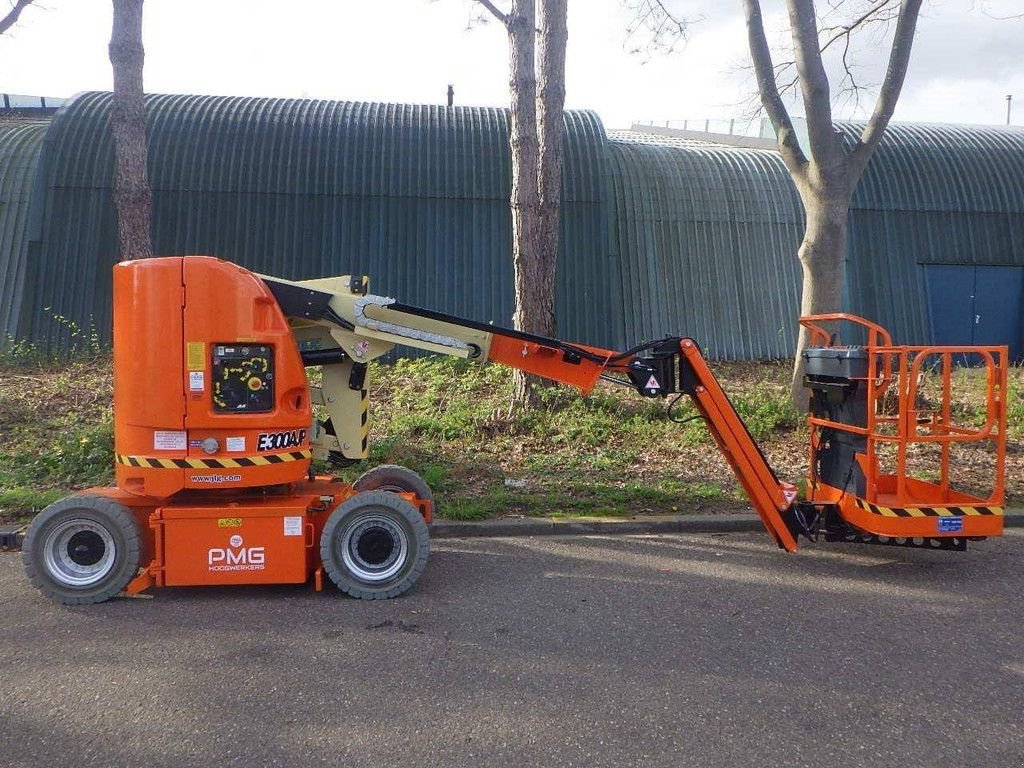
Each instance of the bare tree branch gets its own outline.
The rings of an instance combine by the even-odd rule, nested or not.
[[[661,0],[622,0],[622,5],[633,13],[632,20],[626,27],[626,41],[638,37],[643,33],[648,41],[642,45],[637,45],[631,52],[639,52],[644,49],[661,53],[671,53],[681,43],[686,41],[690,25],[696,20],[678,16]]]
[[[822,35],[836,33],[819,48],[822,53],[829,49],[831,45],[841,39],[849,40],[850,35],[856,30],[862,29],[870,23],[879,21],[888,22],[898,17],[898,6],[899,0],[881,0],[881,3],[873,2],[867,11],[847,24],[843,24],[829,27],[822,27],[820,31]],[[882,11],[887,11],[888,15],[883,15]]]
[[[759,0],[743,0],[750,51],[762,104],[776,131],[779,150],[788,168],[794,176],[802,175],[807,164],[807,159],[798,142],[791,118],[785,106],[779,91],[770,49],[766,38]]]
[[[477,0],[475,1],[485,8],[497,19],[504,25],[507,27],[509,23],[508,15],[495,6],[491,0]]]
[[[872,116],[861,135],[860,140],[851,153],[851,184],[856,183],[873,151],[879,142],[888,125],[902,89],[908,67],[922,0],[903,0],[898,20],[886,73]]]
[[[885,26],[898,19],[900,0],[869,0],[872,5],[869,9],[850,21],[830,26],[821,26],[819,32],[820,51],[823,55],[841,43],[844,50],[838,55],[844,76],[834,87],[832,103],[846,105],[852,103],[855,110],[859,109],[863,95],[870,92],[876,84],[865,85],[860,82],[856,71],[858,67],[853,58],[852,42],[856,34],[878,25]],[[780,95],[784,97],[800,83],[799,77],[793,73],[784,79],[782,77],[795,69],[795,62],[792,58],[774,64],[774,72]],[[831,11],[842,9],[848,4],[847,0],[827,0]],[[827,12],[818,21],[822,25]]]
[[[837,104],[843,96],[846,103],[853,102],[854,110],[859,109],[862,93],[869,91],[867,87],[858,82],[855,63],[851,59],[851,47],[854,35],[876,25],[886,27],[899,17],[899,0],[874,0],[869,9],[848,23],[829,27],[823,27],[820,31],[821,35],[832,34],[819,48],[823,55],[832,47],[841,41],[843,48],[840,58],[843,75],[833,95],[833,99]],[[837,2],[834,7],[842,6],[842,2]]]
[[[866,89],[858,83],[855,73],[855,64],[849,59],[850,51],[851,35],[846,35],[844,39],[844,45],[842,56],[843,77],[839,84],[834,97],[837,101],[841,97],[845,97],[846,104],[852,99],[854,106],[854,110],[859,109],[861,93]]]
[[[995,20],[1009,20],[1024,19],[1024,13],[1019,14],[999,15],[990,12],[988,8],[989,3],[983,0],[974,4],[975,8],[980,10],[982,14]]]
[[[821,162],[833,156],[837,145],[832,119],[830,87],[820,52],[817,21],[813,0],[787,0],[794,51],[795,65],[799,76],[808,131],[809,152],[816,161]]]
[[[16,23],[23,10],[33,2],[33,0],[18,0],[7,14],[0,21],[0,34],[3,34],[8,29]]]

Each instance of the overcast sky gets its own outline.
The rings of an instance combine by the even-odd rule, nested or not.
[[[426,103],[442,103],[448,82],[455,84],[457,104],[508,105],[507,45],[503,28],[494,23],[466,28],[474,7],[471,0],[149,0],[145,2],[146,90],[150,92],[248,95]],[[741,113],[752,84],[744,72],[745,40],[739,0],[674,0],[674,7],[704,19],[693,25],[688,43],[672,55],[631,54],[635,42],[624,39],[629,17],[620,0],[570,0],[567,107],[596,109],[608,127],[627,127],[633,121],[727,118]],[[1001,125],[1006,119],[1006,94],[1015,94],[1014,125],[1024,125],[1024,20],[998,20],[991,17],[1024,12],[1024,0],[926,0],[909,76],[895,119]],[[19,25],[0,38],[0,92],[56,96],[112,87],[107,51],[111,19],[110,0],[36,0],[46,8],[25,10]],[[885,40],[863,38],[858,50],[864,81],[877,83],[885,67]],[[779,1],[764,0],[769,28],[782,30]],[[862,116],[869,103],[856,116],[847,104],[842,117]]]

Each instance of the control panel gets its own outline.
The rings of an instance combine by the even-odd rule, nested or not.
[[[212,345],[213,354],[212,367],[212,396],[214,411],[222,413],[249,413],[268,412],[274,410],[274,359],[273,346],[235,343],[217,343]]]

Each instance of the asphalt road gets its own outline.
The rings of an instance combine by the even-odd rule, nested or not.
[[[1000,540],[981,542],[965,554],[821,544],[790,556],[770,547],[764,535],[482,539],[437,541],[426,575],[411,595],[385,603],[365,603],[304,587],[162,590],[152,599],[122,599],[86,608],[64,608],[45,601],[26,584],[17,554],[0,554],[0,765],[7,766],[654,766],[958,766],[1012,768],[1024,765],[1024,531],[1016,530]]]

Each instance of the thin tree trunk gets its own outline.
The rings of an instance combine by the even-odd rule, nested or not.
[[[505,14],[490,0],[476,0],[505,26],[509,37],[511,106],[510,137],[512,184],[510,203],[512,221],[515,306],[513,325],[516,329],[543,336],[554,336],[556,331],[554,313],[558,246],[560,237],[561,154],[564,129],[565,67],[567,0],[512,0],[511,10]],[[544,380],[515,371],[512,407],[530,407],[538,402],[537,388]]]
[[[144,53],[142,41],[142,22],[143,0],[113,0],[113,27],[109,50],[114,86],[111,115],[111,126],[115,143],[115,172],[114,201],[118,212],[119,253],[122,260],[153,257],[150,224],[151,203],[147,172],[146,120],[143,93],[143,75]]]
[[[513,328],[534,333],[545,333],[546,329],[538,326],[536,308],[544,299],[543,286],[537,256],[540,244],[538,176],[539,170],[539,142],[537,131],[535,48],[536,17],[534,0],[515,0],[507,18],[509,41],[512,108],[510,118],[510,137],[512,172],[511,208],[515,303]],[[515,374],[514,404],[528,406],[536,402],[536,394],[528,378],[518,370]]]
[[[762,104],[776,131],[778,149],[801,195],[806,213],[806,230],[799,254],[803,269],[802,314],[840,312],[845,263],[844,256],[848,208],[855,186],[886,129],[905,80],[922,0],[900,0],[899,12],[885,76],[872,117],[852,147],[846,148],[832,121],[829,83],[821,55],[821,31],[813,0],[785,0],[790,23],[795,68],[798,75],[807,123],[807,147],[801,147],[779,90],[776,68],[765,32],[760,0],[743,0],[749,46]],[[804,368],[802,354],[807,342],[807,333],[800,329],[791,387],[792,400],[797,407],[806,408],[808,396],[802,385]],[[880,2],[875,10],[866,13],[850,27],[844,27],[846,35],[892,11],[890,5]]]
[[[565,64],[567,37],[567,0],[539,0],[539,44],[537,53],[538,103],[540,229],[537,255],[538,281],[536,288],[536,306],[532,309],[538,333],[554,336],[556,332],[555,301],[557,262],[560,236],[560,215],[565,89]]]
[[[812,192],[803,195],[807,221],[804,237],[798,252],[803,272],[801,315],[841,312],[845,265],[845,245],[849,199],[840,193],[827,196]],[[791,388],[791,399],[800,410],[805,410],[808,402],[807,390],[803,387],[804,361],[802,354],[807,345],[807,331],[801,327],[797,343]]]

